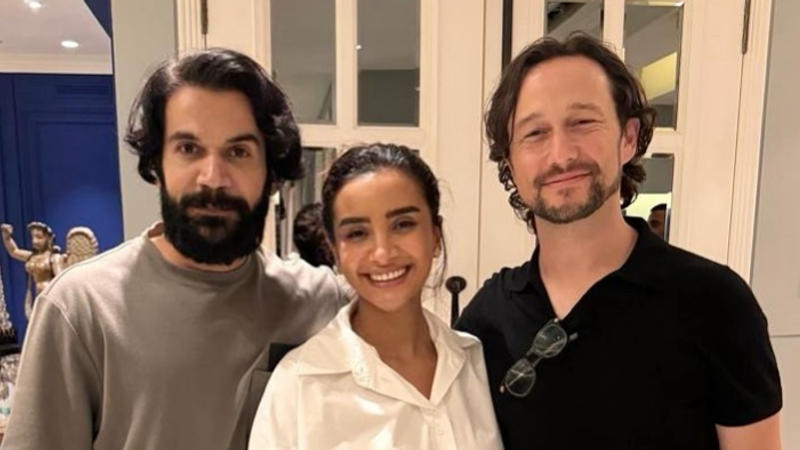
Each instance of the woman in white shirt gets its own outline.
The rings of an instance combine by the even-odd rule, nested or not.
[[[286,355],[273,372],[255,417],[249,445],[250,450],[269,449],[472,449],[489,450],[502,448],[488,388],[481,344],[474,336],[454,331],[421,306],[421,296],[435,259],[444,253],[437,181],[429,167],[409,148],[388,144],[377,144],[349,149],[332,165],[323,187],[323,221],[333,247],[339,270],[359,295],[355,301],[343,308],[329,325],[303,345]]]

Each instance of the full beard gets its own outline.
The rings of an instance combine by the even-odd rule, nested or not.
[[[576,162],[563,169],[554,167],[534,179],[535,196],[531,209],[534,215],[549,222],[559,224],[567,224],[588,217],[600,208],[613,194],[619,190],[621,181],[621,172],[617,172],[615,178],[607,187],[602,184],[602,172],[597,164],[593,162]],[[542,187],[548,178],[574,170],[587,170],[591,179],[586,200],[579,203],[568,203],[556,206],[549,203],[541,194]]]
[[[182,255],[198,263],[229,265],[238,259],[248,255],[255,251],[261,243],[269,202],[268,194],[264,193],[252,210],[244,199],[229,195],[222,190],[203,189],[199,192],[185,195],[178,201],[171,198],[162,183],[160,190],[161,206],[166,238]],[[235,213],[235,218],[197,214],[193,216],[188,214],[188,208],[212,208],[224,211],[231,211]]]

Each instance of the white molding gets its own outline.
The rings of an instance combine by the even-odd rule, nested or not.
[[[299,124],[304,146],[321,147],[345,148],[352,145],[379,141],[400,144],[421,150],[426,161],[428,156],[435,153],[429,153],[428,143],[430,139],[426,132],[419,128],[413,127],[361,127],[348,129],[335,125],[309,124]],[[435,161],[428,161],[432,166]]]
[[[336,37],[336,105],[335,124],[317,124],[305,123],[299,124],[304,146],[344,149],[355,144],[380,141],[401,144],[420,150],[424,159],[436,170],[437,164],[438,83],[439,57],[436,52],[440,45],[437,26],[440,22],[439,4],[434,0],[421,0],[420,5],[420,113],[418,126],[371,126],[359,125],[357,115],[358,94],[357,57],[357,0],[343,0],[336,3],[335,33]]]
[[[254,58],[264,67],[267,72],[271,74],[271,22],[270,17],[271,6],[269,0],[254,0],[253,7],[254,35],[254,40],[253,44],[254,52]]]
[[[604,0],[604,8],[603,13],[604,21],[602,33],[603,39],[607,44],[611,44],[614,51],[624,60],[624,28],[625,0]]]
[[[111,55],[49,54],[6,54],[0,53],[0,73],[52,73],[75,74],[99,74],[108,75],[113,74],[113,67]]]
[[[544,7],[544,0],[514,0],[513,5],[511,48],[511,55],[512,59],[528,45],[543,35],[545,26],[543,17]],[[501,12],[502,10],[502,1],[499,6]],[[502,34],[499,34],[493,38],[499,38]]]
[[[200,0],[175,0],[176,4],[176,14],[177,34],[178,52],[181,54],[205,48],[201,27],[201,9]]]
[[[743,59],[735,167],[734,172],[733,193],[728,254],[728,265],[746,280],[750,280],[753,250],[763,126],[770,34],[771,0],[753,0],[751,6],[749,48]]]
[[[529,259],[535,244],[535,236],[529,232],[524,222],[517,218],[508,202],[508,194],[499,182],[497,164],[489,159],[489,150],[481,124],[481,143],[479,214],[478,272],[477,283],[481,283],[502,267],[509,267],[518,265]],[[483,105],[487,107],[501,77],[503,4],[502,0],[486,0],[483,85]],[[515,0],[512,19],[511,54],[512,59],[528,45],[543,35],[545,28],[544,14],[545,8],[544,0]],[[480,285],[467,287],[472,294]]]
[[[419,55],[420,59],[419,92],[419,126],[418,131],[422,137],[422,145],[418,147],[421,151],[424,159],[430,163],[433,170],[437,171],[439,158],[437,141],[438,131],[439,94],[438,85],[439,62],[442,56],[438,53],[440,49],[440,41],[438,32],[440,20],[439,0],[421,0],[420,5],[420,42]]]

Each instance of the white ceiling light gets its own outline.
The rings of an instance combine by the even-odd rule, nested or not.
[[[28,0],[26,3],[29,8],[35,11],[41,8],[42,8],[43,4],[40,1],[36,0]]]
[[[62,41],[61,42],[61,46],[68,49],[74,49],[78,47],[79,47],[79,43],[73,40],[64,40]]]

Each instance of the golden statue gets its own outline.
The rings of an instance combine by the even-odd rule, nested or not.
[[[25,270],[28,276],[28,281],[25,300],[25,317],[30,318],[35,297],[43,291],[51,280],[68,266],[94,255],[98,250],[97,240],[91,230],[85,227],[74,227],[67,235],[67,253],[62,253],[59,247],[54,244],[55,234],[49,226],[41,222],[32,222],[27,225],[33,248],[30,250],[20,249],[12,237],[13,227],[8,224],[0,225],[4,245],[10,256],[25,263]]]

